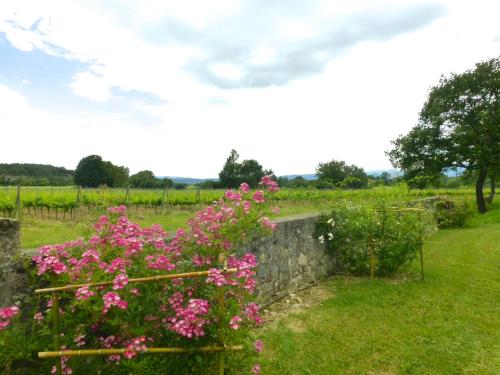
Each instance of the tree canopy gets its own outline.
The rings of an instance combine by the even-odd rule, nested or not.
[[[262,166],[254,159],[244,160],[240,163],[238,161],[239,155],[237,151],[232,149],[219,175],[220,186],[228,188],[237,188],[242,182],[246,182],[253,188],[257,186],[261,178],[265,175],[275,176],[272,170],[264,170]]]
[[[13,164],[0,163],[0,185],[41,185],[39,186],[53,185],[57,186],[64,185],[73,185],[73,171],[67,169],[63,167],[57,167],[49,165],[22,163],[11,163]]]
[[[86,187],[97,187],[101,185],[106,185],[110,187],[117,187],[124,186],[128,180],[129,170],[125,167],[113,165],[111,162],[102,160],[101,156],[97,155],[91,155],[81,159],[74,173],[74,180],[75,184]]]
[[[319,180],[320,180],[318,186],[320,187],[324,186],[325,188],[329,183],[333,188],[333,186],[345,188],[362,188],[367,186],[368,181],[368,177],[363,169],[355,165],[349,165],[344,161],[331,160],[331,161],[323,163],[319,163],[316,169],[316,174]]]
[[[172,180],[168,178],[164,178],[160,179],[155,176],[152,171],[144,170],[130,176],[129,183],[130,181],[130,186],[137,188],[168,188],[173,187],[174,184]]]
[[[431,88],[428,98],[420,113],[418,124],[406,135],[399,137],[392,142],[394,147],[388,154],[393,165],[401,169],[409,176],[438,176],[447,168],[464,168],[467,172],[476,174],[476,201],[480,212],[486,212],[486,207],[483,191],[485,181],[489,173],[494,185],[494,176],[500,165],[500,58],[494,58],[477,64],[475,68],[460,74],[452,74],[448,77],[442,77],[438,85]]]

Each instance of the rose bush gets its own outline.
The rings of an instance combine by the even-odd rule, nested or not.
[[[125,348],[125,354],[102,357],[62,357],[61,364],[63,373],[111,373],[121,374],[138,373],[145,374],[166,373],[208,373],[216,361],[217,354],[193,352],[181,355],[140,355],[148,347],[194,347],[220,344],[231,345],[244,344],[244,352],[228,352],[228,374],[232,371],[257,373],[261,367],[255,363],[255,355],[262,350],[262,342],[251,340],[250,329],[262,323],[258,305],[250,301],[256,287],[255,277],[257,261],[253,254],[239,251],[255,237],[269,234],[276,228],[269,218],[268,195],[278,190],[276,182],[265,176],[261,182],[261,189],[251,193],[246,183],[237,191],[228,190],[223,198],[197,213],[185,226],[169,236],[158,224],[145,229],[129,220],[124,206],[109,208],[108,215],[100,217],[95,226],[95,234],[88,239],[41,247],[33,259],[36,266],[36,275],[43,285],[58,286],[112,281],[111,285],[87,286],[58,293],[60,312],[60,341],[63,348]],[[32,324],[20,324],[16,333],[36,337],[36,351],[52,350],[51,330],[53,297],[48,293],[38,301]],[[208,270],[208,277],[174,279],[147,283],[131,283],[131,278],[197,271]],[[4,328],[18,311],[17,307],[0,310],[0,323]],[[237,269],[233,274],[225,273],[218,260],[222,253],[227,267]],[[12,364],[13,357],[3,359]],[[9,339],[4,337],[4,345],[10,343]],[[53,365],[50,372],[55,372],[57,368]],[[41,366],[50,366],[46,361]]]
[[[368,275],[373,261],[374,274],[378,276],[391,276],[414,260],[425,238],[436,227],[428,211],[414,211],[403,208],[388,207],[386,202],[380,200],[375,207],[357,205],[347,201],[339,204],[330,212],[322,215],[316,229],[316,236],[320,242],[325,244],[328,250],[337,254],[341,264],[347,272],[356,275]]]

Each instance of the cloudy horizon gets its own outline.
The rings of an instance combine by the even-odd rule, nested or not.
[[[438,83],[440,76],[473,68],[476,63],[500,55],[500,2],[484,0],[475,1],[359,0],[352,1],[300,0],[214,0],[210,2],[186,1],[66,1],[7,1],[0,3],[0,124],[2,132],[1,164],[18,162],[48,164],[74,169],[81,157],[97,154],[117,165],[128,166],[132,173],[147,169],[160,176],[216,177],[232,148],[237,149],[241,159],[254,159],[279,175],[314,173],[317,163],[337,159],[371,170],[392,168],[385,154],[392,139],[409,131],[415,124],[430,87]]]

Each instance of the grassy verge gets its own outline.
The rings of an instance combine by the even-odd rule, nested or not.
[[[472,217],[468,228],[444,230],[434,235],[425,247],[426,269],[426,282],[418,282],[418,264],[410,270],[415,277],[409,281],[355,279],[335,278],[324,285],[334,296],[305,312],[291,314],[280,320],[277,326],[264,330],[262,337],[267,346],[262,358],[263,374],[496,374],[500,374],[500,206],[485,215]]]

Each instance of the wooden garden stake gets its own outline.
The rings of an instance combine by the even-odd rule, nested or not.
[[[243,345],[235,345],[226,347],[218,346],[206,346],[190,348],[180,347],[167,347],[163,348],[157,347],[151,348],[147,348],[142,352],[149,354],[157,354],[168,353],[166,354],[185,353],[200,352],[204,353],[209,352],[238,351],[243,351]],[[94,349],[72,350],[65,350],[41,352],[37,353],[39,358],[53,358],[66,356],[71,357],[98,356],[116,354],[122,354],[128,349],[122,348],[111,348],[109,349]]]
[[[218,313],[218,339],[221,346],[225,348],[223,333],[223,324],[225,312],[225,294],[224,290],[221,286],[218,291],[218,300],[219,308]],[[224,375],[225,361],[225,351],[220,351],[218,359],[219,359],[218,364],[218,375]],[[220,253],[218,261],[220,265],[223,265],[223,272],[226,273],[227,271],[227,261],[224,253]]]
[[[55,351],[61,351],[60,341],[59,322],[59,300],[57,295],[54,291],[52,294],[52,309],[53,323],[53,327],[54,347]],[[58,375],[62,375],[62,368],[60,359],[58,359],[56,363],[56,372]]]
[[[369,245],[368,243],[369,248],[370,266],[370,278],[373,279],[374,277],[375,260],[373,252],[374,252],[373,245],[373,241],[370,237],[369,241]]]
[[[423,249],[423,237],[421,219],[421,211],[418,211],[419,232],[419,237],[420,235],[419,241],[420,239],[419,246],[420,255],[421,271],[421,280],[423,283],[424,279],[424,268]]]
[[[62,286],[40,289],[35,290],[35,294],[48,293],[52,293],[53,338],[55,351],[39,352],[38,358],[58,358],[56,365],[56,374],[62,375],[62,368],[61,357],[85,356],[97,356],[115,354],[123,354],[126,349],[122,348],[98,349],[74,350],[69,349],[61,350],[60,337],[59,314],[60,307],[57,293],[68,290],[78,289],[84,286],[98,286],[111,285],[113,281],[101,282]],[[151,348],[146,348],[143,353],[154,354],[182,353],[203,352],[215,352],[218,356],[218,375],[224,375],[225,371],[225,353],[228,351],[243,351],[243,345],[236,345],[226,346],[225,343],[224,327],[226,306],[225,305],[225,290],[221,287],[217,292],[217,300],[219,305],[218,316],[218,344],[191,348],[177,347]],[[152,276],[129,279],[129,283],[151,282],[171,279],[205,277],[209,275],[209,271],[197,271],[184,273]],[[220,253],[218,263],[223,266],[223,274],[232,274],[237,272],[237,268],[232,268],[228,269],[228,263],[224,253]]]
[[[163,280],[186,278],[199,277],[208,276],[209,271],[195,271],[191,272],[176,274],[168,274],[164,275],[150,276],[138,278],[132,278],[128,280],[129,284],[134,283],[147,282],[151,282]],[[41,293],[58,292],[69,290],[78,289],[82,287],[103,286],[108,285],[112,285],[114,281],[103,281],[105,282],[100,282],[79,284],[75,284],[57,287],[46,288],[42,289],[35,289],[35,294]],[[237,272],[237,268],[232,268],[228,269],[224,269],[224,273],[231,274]]]

